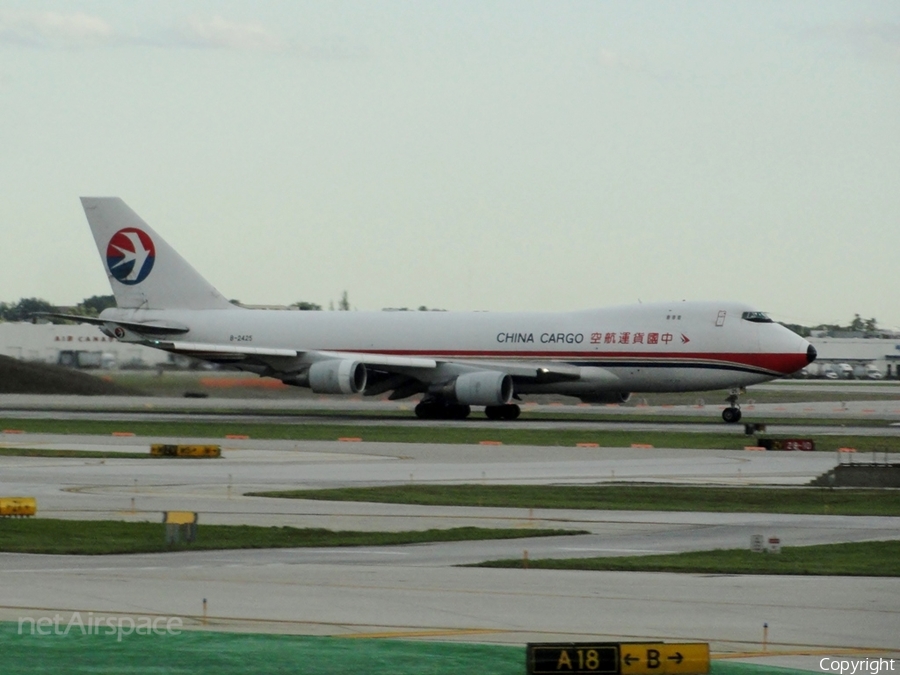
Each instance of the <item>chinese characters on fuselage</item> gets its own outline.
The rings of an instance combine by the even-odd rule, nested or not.
[[[591,332],[587,342],[592,345],[609,344],[622,345],[667,345],[673,341],[674,337],[672,333],[622,331],[618,332],[598,332]],[[581,344],[585,342],[585,333],[541,333],[536,335],[532,332],[501,332],[496,335],[496,342],[503,344]],[[688,343],[686,336],[682,335],[682,343]]]

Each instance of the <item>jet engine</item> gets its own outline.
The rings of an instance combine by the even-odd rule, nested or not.
[[[464,405],[474,405],[495,406],[508,404],[512,398],[513,392],[513,382],[510,375],[494,371],[484,371],[460,375],[447,386],[449,396]]]
[[[311,365],[308,372],[308,381],[310,389],[315,393],[328,394],[355,394],[364,390],[367,382],[367,373],[364,363],[348,360],[329,360],[317,362]]]

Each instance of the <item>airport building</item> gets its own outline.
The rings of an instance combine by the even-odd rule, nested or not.
[[[852,338],[812,337],[808,339],[818,352],[817,361],[806,368],[808,377],[824,377],[828,379],[900,379],[900,339]]]
[[[0,354],[21,360],[43,362],[83,368],[153,368],[170,362],[169,353],[143,346],[120,342],[104,335],[97,327],[88,325],[35,324],[24,322],[0,322]]]

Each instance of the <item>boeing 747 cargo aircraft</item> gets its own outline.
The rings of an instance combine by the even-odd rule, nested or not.
[[[737,402],[739,389],[794,373],[816,359],[816,350],[805,340],[749,306],[733,302],[671,302],[565,312],[347,312],[254,310],[234,306],[119,198],[82,198],[83,206],[118,306],[104,311],[99,318],[54,315],[97,325],[108,336],[270,377],[323,394],[389,395],[391,400],[422,396],[414,411],[419,418],[465,419],[473,406],[482,406],[490,419],[515,419],[521,410],[515,402],[530,394],[564,394],[589,402],[625,402],[634,392],[677,392],[732,389],[722,419],[736,423],[742,416]]]

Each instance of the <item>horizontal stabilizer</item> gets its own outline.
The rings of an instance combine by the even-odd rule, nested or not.
[[[102,318],[58,313],[40,312],[33,315],[35,317],[60,319],[104,327],[113,326],[119,326],[133,332],[144,335],[171,335],[187,333],[190,329],[184,325],[169,321],[159,321],[139,322],[103,319]]]

